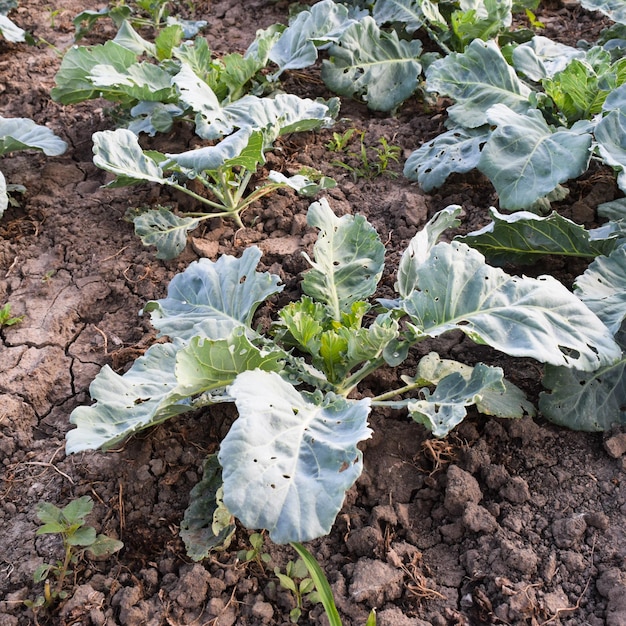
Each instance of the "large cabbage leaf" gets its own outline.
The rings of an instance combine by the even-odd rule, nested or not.
[[[436,213],[428,222],[412,239],[402,255],[399,263],[395,288],[402,298],[406,298],[419,288],[419,267],[429,259],[431,250],[445,230],[459,226],[460,222],[458,218],[462,212],[462,208],[457,205],[452,205]]]
[[[517,113],[503,104],[496,104],[487,111],[487,121],[497,127],[482,150],[478,169],[488,177],[498,192],[500,207],[512,210],[528,208],[537,200],[553,191],[558,184],[577,177],[587,170],[591,154],[592,135],[575,129],[560,128],[554,131],[547,125],[541,113],[535,109],[522,114]]]
[[[512,58],[515,69],[534,81],[538,82],[542,79],[552,77],[567,66],[572,59],[585,59],[585,51],[551,40],[542,36],[535,36],[529,41],[519,45],[513,50]]]
[[[607,256],[600,256],[594,260],[583,274],[575,280],[575,292],[581,299],[605,324],[616,336],[626,318],[626,244],[622,245]]]
[[[326,103],[301,98],[292,94],[279,94],[272,98],[264,98],[248,95],[223,106],[210,86],[197,76],[189,66],[183,64],[179,72],[171,79],[179,87],[181,100],[196,113],[196,133],[204,139],[218,139],[230,134],[237,128],[247,128],[253,130],[264,130],[268,135],[272,129],[275,137],[283,133],[312,129],[331,124],[336,111],[332,109]]]
[[[595,127],[595,137],[600,155],[608,165],[615,167],[618,171],[617,181],[622,191],[626,190],[626,85],[622,85],[612,92],[607,98],[603,106],[603,110],[606,114]]]
[[[258,305],[272,295],[281,291],[283,286],[278,285],[279,278],[275,275],[255,271],[262,254],[255,245],[245,249],[240,259],[225,254],[215,262],[204,258],[190,264],[184,272],[175,276],[170,283],[167,298],[150,302],[144,307],[144,311],[150,313],[152,323],[162,335],[190,340],[195,335],[205,336],[213,340],[227,338],[233,329],[242,325],[249,326]]]
[[[615,22],[622,24],[626,24],[626,5],[620,0],[581,0],[581,6],[590,11],[599,11]]]
[[[549,275],[536,278],[510,276],[499,269],[488,266],[480,253],[457,241],[450,244],[440,243],[431,249],[429,258],[417,269],[419,289],[400,302],[400,307],[410,316],[415,333],[436,337],[452,329],[461,330],[477,343],[486,344],[513,356],[526,356],[548,363],[592,371],[619,358],[621,351],[606,327],[594,313],[560,283]]]
[[[419,78],[422,68],[419,58],[422,48],[420,40],[406,41],[399,39],[395,31],[389,33],[380,30],[373,18],[366,17],[347,28],[341,36],[339,42],[329,48],[329,59],[324,61],[322,68],[322,77],[329,88],[341,95],[350,97],[362,96],[370,109],[381,111],[393,111],[417,89]]]
[[[0,155],[13,151],[29,149],[39,150],[50,156],[58,156],[64,153],[68,145],[48,128],[37,124],[29,118],[8,118],[0,117]]]
[[[483,228],[457,239],[480,251],[492,263],[499,265],[510,263],[532,263],[544,255],[557,255],[594,258],[600,255],[607,254],[619,243],[615,235],[605,238],[596,238],[594,233],[555,212],[543,218],[527,211],[519,211],[512,215],[503,214],[492,208],[490,211],[493,221]]]
[[[543,380],[544,387],[548,390],[540,395],[539,408],[542,414],[552,422],[575,430],[590,431],[603,431],[610,430],[612,426],[626,424],[626,354],[621,359],[610,365],[600,368],[594,372],[582,372],[576,369],[547,366]]]
[[[369,399],[349,400],[333,395],[314,403],[277,374],[255,370],[241,373],[230,388],[240,414],[220,446],[219,456],[224,484],[224,505],[249,528],[266,528],[273,542],[307,541],[328,534],[343,503],[345,493],[362,473],[362,453],[357,447],[358,442],[370,437],[367,419],[370,410]]]
[[[104,44],[88,47],[75,46],[69,49],[62,60],[60,68],[55,77],[56,86],[51,90],[51,95],[54,100],[67,105],[102,96],[102,88],[97,87],[90,78],[93,68],[99,65],[108,65],[120,72],[125,72],[131,66],[136,63],[136,54],[113,41],[108,41]]]
[[[502,368],[491,367],[481,363],[472,369],[468,379],[458,372],[453,372],[443,377],[438,383],[435,390],[432,394],[426,387],[420,390],[420,399],[408,401],[407,408],[412,418],[417,422],[424,424],[436,437],[444,437],[467,416],[467,407],[479,403],[484,393],[505,393]]]
[[[440,187],[452,173],[466,173],[478,166],[481,156],[481,149],[490,137],[491,131],[487,126],[475,129],[466,129],[462,127],[455,127],[425,143],[411,154],[404,165],[404,175],[411,180],[416,180],[424,191],[429,192],[435,188]]]
[[[66,436],[66,452],[70,453],[99,448],[110,448],[133,433],[191,409],[189,400],[173,393],[178,384],[175,374],[176,355],[182,344],[156,344],[134,362],[131,368],[122,376],[105,365],[90,385],[90,395],[97,402],[90,406],[78,406],[71,414],[70,421],[78,427],[69,431]]]
[[[531,107],[529,98],[531,91],[517,76],[514,69],[508,64],[495,42],[491,41],[486,42],[477,39],[472,42],[463,53],[453,53],[433,63],[426,72],[428,90],[452,98],[456,101],[454,105],[448,108],[448,115],[455,123],[467,128],[478,128],[489,123],[487,112],[493,105],[503,104],[521,115]]]
[[[376,0],[372,9],[372,14],[378,25],[383,25],[389,23],[400,22],[409,34],[413,33],[421,27],[426,20],[422,9],[420,0]]]
[[[310,206],[307,218],[309,225],[321,229],[314,248],[315,261],[306,256],[312,268],[305,273],[303,281],[303,291],[318,301],[326,304],[335,320],[340,320],[342,312],[347,311],[354,302],[368,298],[375,290],[383,270],[385,249],[376,231],[362,215],[352,216],[348,215],[338,218],[333,212],[325,198]]]
[[[343,4],[337,4],[332,0],[323,0],[313,5],[309,10],[301,11],[282,33],[269,52],[269,59],[280,68],[271,78],[275,80],[286,70],[304,68],[314,64],[318,56],[318,47],[338,39],[346,28],[357,21],[349,15],[348,9]]]

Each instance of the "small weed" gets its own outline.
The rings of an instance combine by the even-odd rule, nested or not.
[[[307,570],[315,590],[314,592],[308,592],[307,598],[316,602],[321,602],[324,608],[330,626],[342,626],[342,622],[335,603],[332,589],[324,572],[315,558],[302,544],[295,542],[291,542],[291,545],[300,557],[296,563],[301,562]],[[375,609],[372,609],[364,626],[376,626],[376,614]]]
[[[242,550],[237,553],[238,559],[244,563],[248,563],[254,561],[258,564],[262,571],[264,570],[271,560],[271,555],[263,551],[264,543],[264,538],[262,533],[252,533],[249,538],[251,548],[247,550]]]
[[[12,316],[11,311],[11,303],[6,303],[0,310],[0,328],[7,326],[11,326],[22,322],[25,316]]]
[[[332,152],[343,152],[347,151],[348,146],[353,136],[358,130],[355,128],[350,128],[342,134],[341,133],[333,132],[333,139],[326,144],[327,149]]]
[[[372,179],[386,172],[395,178],[398,174],[388,169],[392,162],[398,163],[401,151],[400,146],[392,145],[382,136],[379,140],[380,147],[368,148],[364,141],[365,131],[360,131],[359,136],[359,152],[347,152],[347,145],[354,132],[346,139],[346,135],[351,131],[356,131],[356,129],[351,129],[343,135],[333,134],[336,138],[327,145],[328,149],[336,152],[340,151],[345,153],[349,156],[360,161],[359,165],[351,165],[341,160],[332,160],[332,165],[344,168],[351,172],[355,181],[360,178]],[[333,145],[334,150],[329,146]]]
[[[61,11],[62,10],[58,9],[54,10],[50,8],[48,9],[49,13],[49,19],[50,27],[51,29],[55,29],[56,25],[56,18],[60,15]]]
[[[290,611],[290,619],[292,623],[297,623],[302,615],[303,606],[305,601],[314,604],[320,602],[321,598],[315,588],[315,584],[312,578],[308,574],[307,566],[302,558],[299,558],[295,561],[288,561],[284,574],[279,567],[274,567],[274,573],[278,577],[281,587],[293,593],[296,603],[296,607]]]
[[[88,496],[83,496],[71,502],[61,509],[50,503],[40,502],[37,506],[37,516],[43,525],[37,530],[37,535],[50,534],[61,535],[64,551],[63,559],[52,564],[44,563],[35,570],[33,577],[35,583],[44,582],[44,593],[33,601],[26,601],[25,604],[33,610],[50,607],[66,597],[69,593],[63,588],[67,577],[72,571],[72,567],[77,565],[86,552],[98,557],[108,556],[120,550],[123,546],[122,542],[102,534],[97,535],[94,527],[86,525],[86,518],[93,510],[93,500]]]

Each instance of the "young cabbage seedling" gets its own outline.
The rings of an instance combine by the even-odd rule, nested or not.
[[[165,206],[146,210],[133,217],[136,232],[145,245],[156,245],[158,258],[169,259],[179,255],[186,243],[187,233],[196,228],[205,220],[220,217],[231,218],[241,229],[241,212],[264,196],[281,188],[289,187],[306,196],[313,195],[321,189],[333,187],[336,181],[318,174],[317,178],[310,174],[290,176],[271,171],[266,181],[250,191],[249,186],[259,166],[265,163],[266,137],[263,132],[242,128],[216,145],[177,154],[166,154],[142,150],[136,136],[126,129],[94,133],[94,163],[99,167],[117,176],[108,186],[123,186],[144,181],[153,182],[170,187],[193,198],[204,211],[175,214]],[[189,188],[187,182],[192,180],[201,184],[208,193],[203,195]]]

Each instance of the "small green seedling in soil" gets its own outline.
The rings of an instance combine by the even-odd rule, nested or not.
[[[291,545],[300,557],[296,563],[302,563],[308,571],[310,577],[305,580],[312,580],[315,590],[315,595],[312,593],[307,594],[310,600],[312,595],[316,602],[321,602],[323,606],[330,625],[331,626],[343,626],[335,603],[333,593],[327,578],[319,564],[315,558],[301,543],[291,541]],[[373,608],[369,615],[365,626],[376,626],[376,614]]]
[[[351,128],[346,131],[342,133],[333,132],[333,139],[326,144],[327,149],[332,152],[346,152],[348,148],[350,141],[355,133],[357,132],[357,128]]]
[[[44,595],[26,603],[31,609],[46,608],[67,597],[68,593],[64,588],[67,577],[87,552],[97,557],[109,556],[124,547],[121,541],[102,534],[98,535],[93,527],[86,524],[86,519],[93,509],[93,500],[88,496],[81,496],[61,509],[48,502],[40,502],[37,506],[37,516],[43,524],[37,531],[36,535],[57,534],[62,538],[64,552],[63,559],[52,563],[44,563],[35,570],[33,577],[35,583],[44,582]]]
[[[11,326],[22,322],[25,316],[12,316],[11,311],[11,303],[6,303],[0,310],[0,328],[7,326]]]
[[[340,160],[331,161],[333,165],[343,168],[351,172],[355,181],[360,178],[374,179],[387,171],[392,177],[397,177],[396,172],[390,172],[388,169],[392,161],[398,163],[401,150],[400,146],[390,145],[386,139],[382,136],[379,140],[380,147],[371,148],[369,152],[364,140],[365,132],[360,132],[360,143],[359,152],[346,153],[351,157],[360,161],[358,165],[352,165]]]
[[[264,538],[262,533],[252,533],[249,538],[251,549],[239,551],[237,555],[239,560],[245,563],[248,563],[254,561],[258,564],[262,571],[267,566],[271,560],[271,556],[269,553],[263,552]]]
[[[295,561],[288,561],[284,574],[279,567],[274,567],[274,572],[278,579],[282,588],[293,593],[297,606],[290,611],[290,619],[292,623],[297,623],[301,616],[304,602],[315,604],[321,601],[319,595],[315,589],[315,584],[312,578],[308,576],[308,569],[303,559],[299,558]]]

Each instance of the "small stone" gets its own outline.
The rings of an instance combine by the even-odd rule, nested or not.
[[[383,545],[383,538],[381,530],[376,526],[367,526],[353,531],[347,536],[346,545],[349,551],[357,556],[364,556],[376,554]]]
[[[200,256],[206,258],[213,259],[217,256],[219,248],[219,241],[208,240],[196,237],[192,237],[191,242],[193,250]]]
[[[399,607],[390,607],[378,612],[376,616],[376,622],[377,626],[429,626],[429,622],[424,621],[418,618],[411,618],[404,615]]]
[[[609,526],[609,518],[605,513],[597,511],[599,512],[593,512],[587,513],[583,516],[587,524],[587,525],[602,531],[607,530]]]
[[[527,483],[522,477],[512,477],[499,491],[500,496],[514,503],[519,504],[526,502],[530,499],[530,491]]]
[[[501,541],[501,554],[504,561],[508,566],[524,574],[530,575],[536,572],[538,564],[538,558],[534,551],[529,548],[519,548],[507,540]]]
[[[495,531],[498,527],[498,522],[490,512],[485,508],[473,502],[469,502],[466,506],[462,520],[465,527],[473,532],[477,532],[490,533]]]
[[[170,598],[180,606],[186,609],[195,609],[201,606],[206,600],[208,588],[208,582],[210,578],[210,573],[199,563],[187,568],[181,568],[181,573],[179,582],[176,586],[170,593]]]
[[[453,523],[442,525],[439,529],[443,538],[445,542],[450,543],[455,543],[463,537],[464,533],[464,525],[460,520]]]
[[[458,516],[462,515],[468,502],[478,503],[482,498],[482,494],[478,482],[472,475],[455,465],[450,465],[448,469],[447,478],[447,483],[444,501],[444,505],[448,512],[452,515]]]
[[[604,441],[604,447],[607,452],[611,457],[616,459],[622,457],[626,452],[626,433],[620,433],[609,438]]]
[[[256,618],[260,619],[262,623],[269,623],[273,619],[274,615],[274,610],[271,604],[268,602],[257,600],[253,605],[251,609],[251,615]]]
[[[544,607],[549,615],[556,615],[565,609],[569,608],[569,601],[567,596],[561,588],[559,588],[554,591],[544,595]]]
[[[349,592],[354,601],[367,603],[371,607],[381,606],[386,601],[396,600],[402,596],[404,572],[381,561],[369,559],[361,559],[355,565]]]
[[[510,478],[510,475],[506,468],[502,465],[496,464],[491,464],[483,468],[483,478],[486,484],[489,489],[497,490],[507,483]]]

